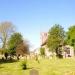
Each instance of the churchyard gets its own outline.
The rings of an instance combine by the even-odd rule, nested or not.
[[[36,70],[38,73],[38,75],[75,75],[75,58],[62,58],[64,59],[52,58],[53,59],[41,58],[43,59],[39,59],[39,62],[34,59],[29,60],[28,58],[27,62],[26,66],[27,64],[27,69],[25,70],[23,70],[21,65],[24,60],[22,60],[11,62],[10,61],[4,62],[0,62],[0,75],[33,75],[30,73],[32,69]]]

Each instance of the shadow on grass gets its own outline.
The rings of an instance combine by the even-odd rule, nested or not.
[[[5,67],[1,67],[0,65],[0,69],[3,68]]]
[[[30,69],[28,66],[26,70],[38,69],[39,69],[41,68],[31,67]]]
[[[12,63],[17,62],[19,61],[13,59],[11,60],[4,60],[0,59],[0,64],[8,63]]]
[[[27,68],[25,69],[21,69],[24,70],[30,70],[34,68]]]

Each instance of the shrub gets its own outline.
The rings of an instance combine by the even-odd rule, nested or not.
[[[40,48],[40,53],[43,57],[45,54],[45,48]]]
[[[27,62],[26,61],[22,61],[22,64],[21,65],[23,70],[26,70],[27,68]]]

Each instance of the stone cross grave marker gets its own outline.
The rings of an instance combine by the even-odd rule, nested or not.
[[[39,74],[38,70],[34,69],[33,69],[30,71],[30,75],[39,75]]]

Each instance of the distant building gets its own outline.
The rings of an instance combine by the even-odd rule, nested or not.
[[[48,33],[46,32],[42,32],[40,36],[41,36],[41,40],[40,38],[41,42],[41,47],[45,48],[45,54],[46,56],[50,56],[52,54],[49,50],[47,46]],[[74,48],[72,46],[68,45],[63,46],[63,43],[62,45],[63,53],[63,57],[73,57],[74,55]]]
[[[48,36],[48,33],[46,32],[42,32],[40,36],[41,36],[41,46],[46,45]]]
[[[63,50],[64,50],[63,55],[65,57],[74,57],[74,48],[73,47],[69,45],[64,45],[66,46],[62,46]]]
[[[48,49],[47,44],[48,33],[46,32],[42,32],[40,36],[41,36],[41,40],[40,38],[41,42],[41,47],[44,48],[45,48],[45,54],[48,58],[49,57],[53,54],[49,51],[49,47]]]
[[[40,48],[36,48],[34,51],[35,54],[38,55],[40,54]]]

